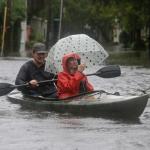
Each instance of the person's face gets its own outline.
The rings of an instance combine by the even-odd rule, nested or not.
[[[76,59],[71,59],[73,60],[68,61],[67,66],[68,71],[70,74],[74,74],[78,69],[78,63]]]
[[[33,58],[35,62],[39,65],[40,65],[44,64],[45,60],[46,56],[47,58],[47,53],[40,53],[34,52],[33,54]]]

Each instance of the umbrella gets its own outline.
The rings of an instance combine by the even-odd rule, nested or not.
[[[76,34],[78,35],[74,35],[68,36],[59,40],[49,51],[48,56],[46,60],[46,65],[45,70],[52,73],[57,73],[60,71],[62,71],[62,63],[61,65],[62,58],[65,54],[73,52],[79,54],[81,58],[81,62],[86,64],[86,67],[89,68],[93,67],[100,66],[103,61],[108,57],[108,54],[100,44],[96,41],[90,37],[84,34]]]

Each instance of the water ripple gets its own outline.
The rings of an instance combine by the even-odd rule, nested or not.
[[[41,112],[25,110],[21,109],[19,105],[12,104],[7,101],[6,96],[0,97],[0,149],[5,150],[14,150],[18,149],[23,150],[30,150],[28,149],[37,150],[61,150],[88,150],[86,149],[93,150],[91,149],[97,150],[101,149],[114,150],[124,150],[128,149],[137,150],[148,150],[150,146],[150,107],[147,107],[141,117],[137,120],[128,121],[108,119],[104,118],[91,118],[77,117],[48,112]],[[122,75],[120,77],[107,79],[102,78],[94,76],[89,77],[89,79],[92,83],[96,89],[101,89],[111,93],[118,92],[123,95],[129,94],[138,95],[142,94],[142,90],[144,90],[150,87],[150,69],[135,67],[129,67],[121,66]],[[0,60],[0,82],[14,83],[15,78],[18,71],[20,67],[26,60]]]

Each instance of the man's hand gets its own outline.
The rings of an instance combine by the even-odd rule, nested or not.
[[[31,80],[29,83],[29,85],[33,88],[40,86],[39,85],[37,80]]]

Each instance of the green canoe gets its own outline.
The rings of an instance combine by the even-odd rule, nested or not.
[[[47,98],[39,96],[37,97],[29,96],[25,96],[23,95],[19,92],[13,92],[8,95],[8,100],[13,103],[18,104],[19,104],[23,107],[34,110],[44,110],[53,111],[61,113],[67,113],[75,115],[84,116],[91,116],[100,117],[98,116],[107,117],[111,117],[132,118],[138,118],[143,112],[145,108],[148,101],[149,96],[146,94],[139,96],[129,96],[131,95],[123,96],[103,93],[98,91],[94,91],[94,92],[78,96],[68,100],[60,100]]]

